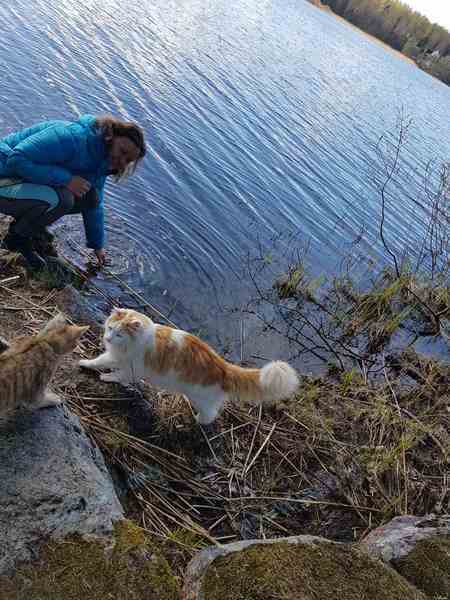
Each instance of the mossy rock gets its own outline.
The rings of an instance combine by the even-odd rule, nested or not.
[[[184,589],[183,599],[188,600],[371,600],[425,600],[426,596],[409,583],[390,567],[349,545],[333,543],[323,539],[309,536],[300,536],[266,544],[255,542],[241,550],[228,552],[214,549],[215,558],[196,561],[201,573],[199,587],[191,576],[190,585]]]
[[[418,588],[425,592],[431,599],[442,600],[450,599],[450,536],[435,536],[437,537],[422,540],[417,543],[412,551],[406,556],[394,562],[394,566],[399,573]]]
[[[39,550],[39,560],[19,566],[12,577],[0,577],[1,600],[126,600],[176,600],[179,596],[179,585],[166,560],[158,554],[157,548],[152,541],[147,539],[143,531],[127,520],[116,522],[114,536],[111,544],[105,544],[96,539],[89,539],[72,536],[60,542],[51,542],[42,546]]]

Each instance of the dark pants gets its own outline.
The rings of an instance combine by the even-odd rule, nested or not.
[[[65,188],[27,183],[17,180],[0,179],[0,213],[12,216],[15,220],[11,227],[13,233],[26,237],[33,237],[64,215],[80,213],[81,209],[80,204],[71,192]]]

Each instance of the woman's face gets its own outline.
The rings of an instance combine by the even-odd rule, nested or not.
[[[113,171],[122,172],[128,164],[137,160],[140,156],[140,152],[138,148],[128,137],[122,136],[114,136],[112,142],[110,149],[110,154],[111,168]]]

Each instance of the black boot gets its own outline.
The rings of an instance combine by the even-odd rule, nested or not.
[[[15,233],[10,230],[5,237],[3,241],[3,246],[10,251],[20,253],[24,258],[28,267],[35,272],[46,268],[46,262],[38,253],[33,250],[32,244],[32,240],[29,238]]]
[[[54,244],[54,235],[44,228],[36,235],[32,237],[32,245],[34,250],[41,255],[45,257],[48,256],[57,258],[58,254],[57,250]]]

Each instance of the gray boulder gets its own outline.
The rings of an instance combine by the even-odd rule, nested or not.
[[[405,516],[395,518],[386,525],[373,530],[363,541],[360,546],[372,556],[381,559],[392,566],[406,579],[412,584],[427,594],[429,598],[443,599],[450,598],[450,515],[435,516],[431,515],[423,517]]]
[[[406,515],[397,517],[393,519],[388,523],[375,529],[368,534],[361,543],[362,548],[368,551],[369,554],[386,562],[394,563],[398,560],[408,555],[416,546],[420,541],[443,535],[450,536],[450,515],[438,516],[431,515],[420,517]]]
[[[114,521],[123,518],[123,512],[99,449],[92,444],[82,429],[78,418],[62,406],[43,409],[0,423],[0,574],[11,570],[18,561],[31,559],[36,556],[39,542],[50,539],[59,539],[71,534],[92,534],[102,536],[112,533]]]
[[[334,542],[315,536],[302,535],[270,540],[248,540],[205,549],[197,554],[187,566],[181,600],[228,600],[282,598],[286,600],[337,600],[425,600],[426,596],[387,565],[370,557],[353,545]]]

